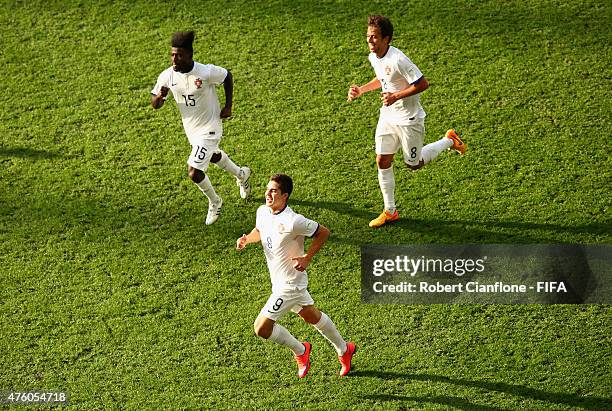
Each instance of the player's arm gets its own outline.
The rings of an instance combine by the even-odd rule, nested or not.
[[[151,100],[151,104],[154,109],[158,109],[162,107],[167,96],[169,89],[168,87],[162,86],[159,93],[157,95],[153,95]]]
[[[295,261],[294,268],[299,271],[304,271],[308,266],[314,257],[325,243],[329,237],[330,233],[329,229],[322,225],[319,225],[308,250],[305,255],[297,257],[292,258],[293,261]]]
[[[379,89],[381,86],[380,82],[376,77],[369,82],[361,86],[351,85],[349,89],[348,94],[347,101],[351,101],[358,97],[359,97],[365,93]]]
[[[394,93],[382,93],[381,99],[384,105],[387,106],[391,105],[397,101],[404,98],[418,94],[426,90],[430,86],[427,80],[423,75],[415,82],[410,85],[404,89]]]
[[[222,109],[220,115],[221,118],[227,118],[231,116],[232,107],[233,101],[233,76],[231,72],[227,69],[227,74],[225,80],[223,81],[223,85],[225,96],[225,105]]]
[[[252,228],[254,229],[248,234],[244,234],[239,238],[237,239],[236,244],[236,248],[237,250],[241,250],[245,248],[248,244],[257,242],[261,241],[260,231],[256,228]]]

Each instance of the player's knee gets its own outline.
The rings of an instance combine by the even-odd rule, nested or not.
[[[378,168],[381,169],[386,169],[390,168],[393,162],[393,155],[384,155],[378,154],[376,157],[376,163]]]
[[[381,159],[382,160],[377,160],[377,167],[380,169],[388,169],[390,166],[391,168],[392,161],[391,161],[384,159],[385,160]]]
[[[214,153],[211,157],[211,160],[209,160],[213,163],[216,163],[220,161],[222,157],[222,155],[219,151],[218,153]]]
[[[259,316],[255,321],[253,325],[254,327],[254,331],[255,335],[262,338],[267,339],[271,336],[274,323],[270,324],[266,321],[262,320]]]
[[[408,163],[406,163],[406,166],[413,171],[419,170],[425,164],[422,161],[415,165],[412,165]]]
[[[199,184],[203,179],[204,181],[205,173],[200,170],[190,167],[188,171],[189,178],[194,182]]]
[[[305,308],[298,313],[302,319],[306,322],[310,324],[316,324],[320,321],[322,313],[315,307],[311,306],[312,307]]]
[[[259,337],[264,339],[268,339],[271,335],[271,330],[267,329],[267,327],[262,326],[256,323],[254,325],[254,331],[255,335]]]

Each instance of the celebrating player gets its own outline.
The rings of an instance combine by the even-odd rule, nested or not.
[[[180,111],[185,132],[191,145],[191,153],[187,162],[189,176],[209,200],[208,214],[205,221],[206,225],[212,224],[218,219],[223,203],[221,197],[217,195],[208,177],[205,173],[210,162],[236,177],[242,198],[247,198],[251,190],[249,179],[252,171],[247,167],[238,167],[219,146],[223,131],[221,119],[231,117],[233,90],[233,78],[231,72],[224,68],[209,64],[203,64],[193,61],[193,49],[194,31],[174,33],[171,44],[171,56],[172,66],[161,73],[153,90],[151,104],[156,109],[161,108],[167,98],[167,93],[171,91]],[[225,94],[225,106],[221,110],[215,86],[223,83]]]
[[[377,15],[368,17],[367,40],[370,51],[368,58],[377,76],[369,82],[361,86],[352,85],[347,93],[349,102],[365,93],[382,88],[381,98],[382,102],[379,119],[375,134],[376,156],[379,184],[383,195],[384,209],[380,216],[370,222],[368,226],[377,228],[388,222],[400,219],[395,204],[395,179],[392,167],[394,154],[401,148],[403,152],[403,159],[409,169],[417,170],[437,157],[442,151],[451,148],[464,155],[466,146],[453,129],[448,130],[444,138],[423,147],[425,132],[424,122],[425,114],[419,100],[419,94],[428,88],[429,84],[417,66],[400,50],[390,45],[393,35],[393,25],[387,17]]]
[[[290,311],[297,313],[308,323],[312,324],[334,347],[337,352],[341,366],[340,375],[344,376],[350,371],[352,357],[355,352],[355,344],[344,340],[338,332],[334,324],[328,316],[315,307],[314,302],[307,289],[308,281],[306,270],[312,259],[329,237],[330,231],[325,227],[296,213],[286,204],[293,188],[292,178],[283,174],[276,174],[270,177],[265,194],[265,205],[260,206],[256,215],[256,225],[250,233],[237,239],[236,248],[241,251],[248,244],[261,241],[272,281],[272,293],[254,323],[255,332],[258,336],[275,342],[291,349],[298,365],[298,377],[305,377],[310,368],[311,343],[299,341],[277,322],[283,315]],[[313,238],[312,242],[306,253],[304,251],[305,236]]]

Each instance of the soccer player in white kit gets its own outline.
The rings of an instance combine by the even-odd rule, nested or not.
[[[161,73],[152,91],[151,105],[156,109],[161,108],[167,98],[167,93],[171,91],[180,111],[185,132],[191,145],[191,153],[187,162],[189,176],[209,200],[208,212],[205,223],[209,225],[215,222],[219,217],[223,201],[217,194],[205,172],[211,162],[235,177],[242,198],[247,198],[251,190],[249,179],[252,171],[247,167],[238,167],[219,146],[223,131],[222,120],[231,116],[233,93],[233,76],[229,70],[210,64],[203,64],[193,61],[193,49],[194,31],[173,33],[171,55],[172,66]],[[221,110],[215,86],[223,84],[225,95],[225,106]]]
[[[308,281],[306,270],[312,259],[330,235],[330,231],[325,227],[295,212],[286,204],[293,188],[293,183],[290,177],[284,174],[276,174],[270,177],[265,194],[265,205],[258,207],[255,227],[249,234],[245,234],[237,239],[236,246],[238,250],[244,249],[247,244],[261,241],[270,273],[272,285],[272,293],[256,319],[254,325],[256,335],[285,346],[292,350],[298,366],[298,378],[305,377],[310,368],[311,343],[299,341],[277,322],[283,315],[290,311],[296,313],[313,326],[334,346],[341,364],[340,376],[345,376],[351,370],[351,361],[356,349],[354,343],[345,341],[339,333],[331,319],[317,308],[307,289]],[[304,251],[305,236],[313,238],[312,242],[306,253]]]
[[[395,203],[395,179],[392,166],[394,154],[401,148],[403,152],[403,159],[410,170],[417,170],[437,157],[442,151],[451,148],[461,154],[465,154],[466,146],[453,129],[448,130],[444,138],[423,147],[425,133],[424,120],[426,115],[420,103],[419,94],[428,88],[428,82],[419,69],[402,51],[390,45],[393,35],[393,26],[388,18],[376,15],[368,17],[367,40],[370,51],[368,58],[377,76],[373,80],[361,86],[352,85],[348,92],[348,100],[351,101],[365,93],[382,88],[381,96],[382,104],[375,137],[379,185],[383,196],[384,209],[380,216],[370,222],[368,226],[376,228],[400,218]]]

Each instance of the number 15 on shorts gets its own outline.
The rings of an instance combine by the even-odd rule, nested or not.
[[[203,146],[197,145],[193,145],[192,148],[192,152],[191,156],[194,160],[194,162],[199,163],[203,163],[206,157],[207,151],[207,149]]]

